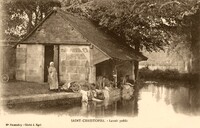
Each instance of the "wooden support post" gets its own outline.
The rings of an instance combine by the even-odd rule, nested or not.
[[[89,74],[89,81],[87,82],[92,83],[96,83],[96,66],[95,66],[93,61],[94,61],[93,55],[94,57],[93,53],[94,55],[93,51],[94,52],[93,44],[92,46],[91,44],[90,49],[90,61]]]
[[[89,83],[95,83],[96,81],[96,66],[92,65],[94,66],[90,66],[89,80]]]
[[[57,71],[57,76],[58,74],[57,78],[58,76],[58,83],[60,79],[59,76],[59,45],[54,45],[54,55],[53,59],[55,67]]]
[[[113,74],[114,78],[115,88],[117,88],[117,67],[115,65],[114,70],[114,76]]]
[[[134,61],[134,70],[135,74],[134,72],[135,76],[135,83],[137,81],[139,72],[139,62],[138,61]]]
[[[116,60],[113,60],[113,76],[114,80],[115,88],[117,88],[117,64]]]
[[[136,79],[135,75],[136,77],[135,72],[135,66],[133,61],[131,62],[132,68],[132,70],[131,79],[134,80],[135,83]]]

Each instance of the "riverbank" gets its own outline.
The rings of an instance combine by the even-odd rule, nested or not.
[[[49,87],[47,83],[42,83],[28,82],[20,81],[16,81],[12,80],[14,81],[10,81],[6,83],[2,83],[2,87],[1,85],[2,90],[1,97],[6,97],[21,96],[35,95],[40,94],[52,94],[56,92],[52,92],[48,90]]]
[[[174,85],[180,85],[186,87],[195,87],[199,86],[200,80],[199,81],[200,77],[199,74],[195,73],[181,73],[176,70],[158,70],[160,69],[155,70],[151,70],[147,68],[143,68],[139,70],[139,83],[145,83],[145,81],[154,81],[163,83],[167,83],[166,84],[165,86],[174,87]],[[179,83],[177,84],[171,84],[173,83]]]
[[[196,83],[197,84],[193,84],[189,82],[181,81],[177,81],[157,79],[146,79],[148,80],[143,79],[139,79],[136,84],[139,90],[143,88],[144,87],[151,85],[157,86],[159,87],[174,88],[178,88],[182,87],[190,89],[198,89],[200,88],[200,84]]]
[[[5,108],[12,108],[18,106],[23,105],[27,103],[39,103],[38,105],[46,107],[46,106],[64,104],[72,104],[80,103],[81,99],[81,95],[80,93],[60,92],[53,92],[48,90],[48,88],[49,88],[47,83],[36,83],[32,82],[14,81],[10,81],[7,83],[2,83],[1,86],[2,91],[1,92],[1,97],[0,101]]]
[[[10,82],[2,84],[2,89],[1,98],[0,100],[4,107],[12,108],[17,106],[26,105],[27,103],[36,104],[34,103],[38,104],[36,106],[42,107],[46,107],[59,105],[66,104],[70,106],[71,105],[80,104],[81,102],[81,97],[82,97],[80,93],[67,92],[63,91],[59,92],[53,92],[48,90],[48,84],[46,83],[22,82],[24,81],[10,81]],[[110,92],[110,97],[115,97],[120,96],[120,89],[112,89]]]

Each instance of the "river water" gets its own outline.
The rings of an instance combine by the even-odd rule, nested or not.
[[[200,118],[200,89],[194,88],[187,88],[183,87],[169,88],[162,86],[156,86],[152,84],[150,84],[146,86],[139,90],[138,94],[136,93],[131,99],[126,97],[126,99],[121,98],[113,99],[115,100],[106,101],[103,103],[90,102],[89,104],[83,104],[80,106],[74,107],[69,109],[63,113],[63,110],[58,111],[64,114],[75,115],[77,116],[82,115],[80,116],[85,116],[104,117],[108,116],[142,117],[167,117],[172,116],[174,117],[182,115],[189,116],[199,116]]]
[[[123,98],[110,98],[110,100],[100,103],[94,102],[84,103],[72,106],[68,106],[62,105],[52,107],[42,108],[38,108],[36,109],[31,107],[31,106],[25,109],[20,107],[21,108],[14,109],[9,110],[13,113],[26,113],[47,114],[51,114],[66,115],[73,116],[96,117],[110,117],[114,116],[133,117],[146,117],[144,118],[161,117],[163,118],[181,116],[200,117],[200,89],[194,88],[188,88],[179,86],[175,88],[168,88],[159,84],[153,85],[155,84],[148,84],[138,91],[136,91],[132,97],[127,96]]]
[[[9,116],[6,124],[10,120],[14,120],[17,122],[22,119],[25,120],[19,122],[25,122],[31,123],[32,121],[36,121],[36,123],[42,123],[39,125],[46,126],[52,126],[58,124],[63,127],[69,126],[77,128],[77,124],[80,127],[84,126],[85,127],[91,128],[95,127],[100,128],[105,126],[119,128],[126,127],[133,128],[131,127],[140,128],[200,128],[200,89],[196,88],[188,88],[171,83],[170,87],[166,87],[161,83],[156,84],[148,84],[139,90],[135,92],[133,96],[128,96],[112,98],[109,100],[102,103],[92,102],[75,104],[71,106],[65,105],[59,105],[43,107],[37,107],[33,104],[27,104],[24,106],[16,106],[8,110],[12,115],[17,113],[17,116]],[[70,120],[89,119],[93,119],[95,118],[106,121],[117,121],[119,122],[103,123],[97,123],[91,122],[87,123],[83,122],[73,122]],[[119,123],[121,119],[126,121],[126,123]],[[176,88],[169,88],[173,86]]]

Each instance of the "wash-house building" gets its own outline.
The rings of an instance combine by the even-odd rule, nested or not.
[[[95,82],[97,76],[103,76],[111,78],[114,74],[118,76],[130,75],[133,79],[135,78],[134,71],[134,67],[133,62],[146,60],[147,58],[140,53],[136,53],[133,49],[126,46],[121,45],[120,42],[100,30],[100,29],[87,19],[67,13],[60,9],[53,9],[44,19],[41,23],[37,26],[17,45],[16,56],[16,79],[24,81],[38,82],[40,83],[47,82],[48,70],[47,70],[50,62],[53,61],[58,72],[58,76],[59,82],[64,83],[74,81],[85,80],[91,83]]]

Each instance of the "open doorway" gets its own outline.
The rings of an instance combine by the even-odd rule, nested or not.
[[[49,63],[54,60],[54,45],[47,45],[45,46],[45,50],[44,65],[44,82],[47,82],[48,80],[48,71]]]
[[[107,60],[98,64],[96,64],[96,77],[103,76],[109,79],[113,79],[113,64],[111,60]]]

